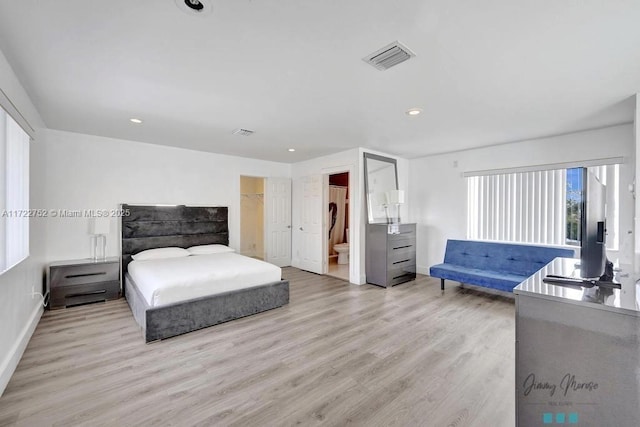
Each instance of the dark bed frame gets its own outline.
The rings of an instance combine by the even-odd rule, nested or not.
[[[167,247],[178,247],[187,248],[195,245],[218,244],[229,245],[228,222],[228,207],[155,206],[122,204],[123,214],[121,224],[121,274],[124,294],[136,320],[143,330],[146,342],[160,340],[286,305],[289,301],[289,282],[284,280],[258,286],[156,307],[150,307],[127,272],[128,265],[136,253],[149,249]]]

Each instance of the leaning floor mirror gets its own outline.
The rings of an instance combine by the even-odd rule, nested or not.
[[[365,192],[369,224],[384,223],[399,223],[399,205],[403,202],[402,197],[402,193],[398,191],[398,186],[397,167],[396,160],[382,156],[369,153],[364,153]]]

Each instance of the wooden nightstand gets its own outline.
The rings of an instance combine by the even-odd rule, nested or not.
[[[119,258],[114,257],[96,261],[88,259],[54,262],[49,265],[49,280],[50,298],[49,309],[55,309],[96,302],[100,302],[119,298],[120,292],[120,281]]]

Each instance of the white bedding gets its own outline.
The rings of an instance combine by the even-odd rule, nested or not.
[[[281,269],[271,264],[234,253],[217,253],[219,254],[198,255],[176,258],[133,261],[128,265],[128,271],[149,306],[154,307],[234,290],[276,282],[281,280]]]

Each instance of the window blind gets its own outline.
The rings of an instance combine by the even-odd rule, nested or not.
[[[483,176],[468,177],[468,239],[493,240],[556,245],[565,245],[564,221],[566,178],[564,171],[555,170]]]
[[[572,234],[567,237],[567,230],[571,225],[567,217],[572,215],[571,208],[575,205],[566,201],[574,195],[568,192],[567,169],[556,169],[485,175],[467,176],[467,239],[503,241],[559,246],[570,245],[579,245],[579,238]],[[618,249],[618,165],[589,167],[607,187],[607,249]]]
[[[0,187],[0,206],[2,215],[0,215],[0,272],[4,272],[24,259],[29,255],[29,145],[30,137],[4,110],[0,110],[0,175],[2,179]]]

